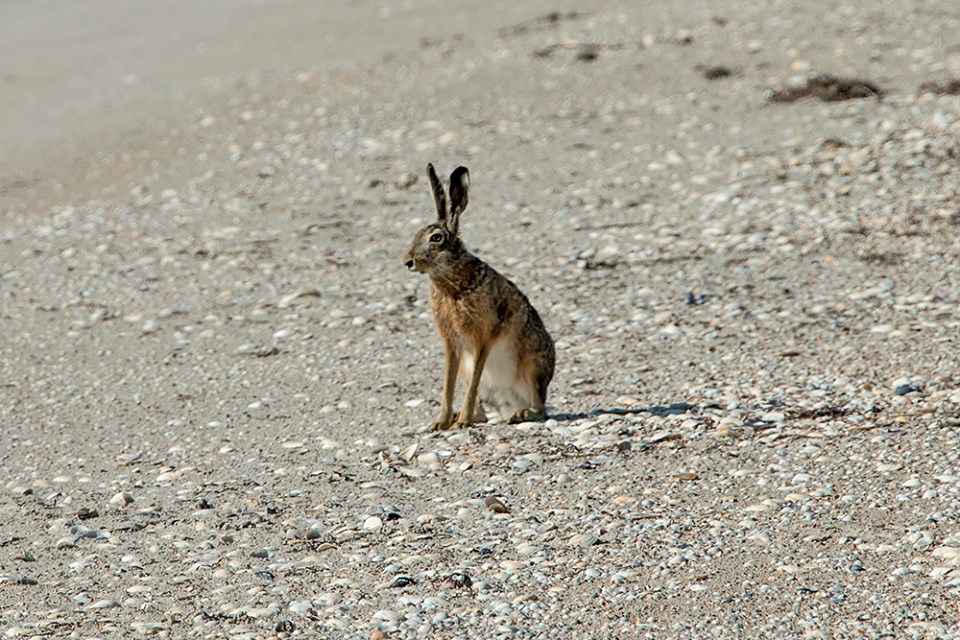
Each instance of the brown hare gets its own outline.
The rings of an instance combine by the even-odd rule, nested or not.
[[[469,172],[465,167],[458,167],[450,177],[449,200],[432,164],[427,167],[438,213],[438,221],[418,231],[404,258],[406,268],[429,275],[431,282],[431,306],[438,331],[444,344],[446,364],[440,412],[430,431],[464,427],[487,420],[483,404],[495,409],[501,418],[514,422],[544,419],[547,388],[554,374],[555,350],[553,341],[536,311],[527,298],[513,283],[465,248],[458,234],[459,219],[468,203]],[[464,380],[467,388],[461,411],[455,414],[452,409],[457,377]]]

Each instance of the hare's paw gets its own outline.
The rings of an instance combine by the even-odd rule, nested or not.
[[[482,403],[478,401],[474,410],[472,422],[475,423],[486,423],[488,419],[486,412]]]
[[[426,430],[428,432],[438,432],[451,429],[456,421],[458,415],[454,414],[452,417],[444,419],[443,418],[436,420],[430,424]]]
[[[468,428],[472,425],[473,421],[467,421],[462,419],[461,416],[462,412],[457,411],[453,415],[453,420],[452,424],[451,429],[461,429]]]
[[[462,419],[463,411],[455,412],[453,416],[453,429],[464,429],[469,428],[477,424],[487,422],[488,418],[482,404],[478,402],[475,407],[471,419]]]
[[[542,409],[526,408],[517,411],[509,418],[508,423],[513,424],[524,422],[541,421],[546,418],[546,412]]]

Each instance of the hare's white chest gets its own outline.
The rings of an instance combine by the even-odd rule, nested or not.
[[[516,380],[517,364],[515,356],[507,347],[505,340],[499,340],[492,345],[484,367],[481,379],[481,390],[488,388],[506,388],[512,386]],[[462,377],[467,383],[472,377],[475,365],[475,355],[468,351],[463,354]]]
[[[480,400],[490,408],[495,410],[502,419],[508,419],[515,411],[531,405],[533,392],[523,384],[517,373],[517,361],[516,354],[508,348],[507,341],[502,339],[494,343],[488,356],[481,377],[479,391]],[[469,384],[475,365],[475,355],[467,350],[462,357],[460,375],[465,384]]]

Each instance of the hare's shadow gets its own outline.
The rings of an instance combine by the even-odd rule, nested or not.
[[[620,415],[629,415],[647,413],[657,416],[679,415],[687,413],[698,413],[710,405],[704,407],[684,402],[678,402],[667,405],[656,405],[648,407],[625,408],[627,407],[599,408],[593,409],[586,412],[572,413],[549,413],[546,417],[562,421],[570,421],[589,418],[607,414]]]

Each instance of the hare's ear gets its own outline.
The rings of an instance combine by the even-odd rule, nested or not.
[[[438,213],[438,220],[441,222],[446,222],[448,215],[445,192],[431,162],[427,168],[430,181]]]
[[[465,167],[459,166],[451,175],[449,193],[450,191],[451,208],[447,226],[453,233],[457,232],[460,214],[464,211],[468,203],[469,173]]]

